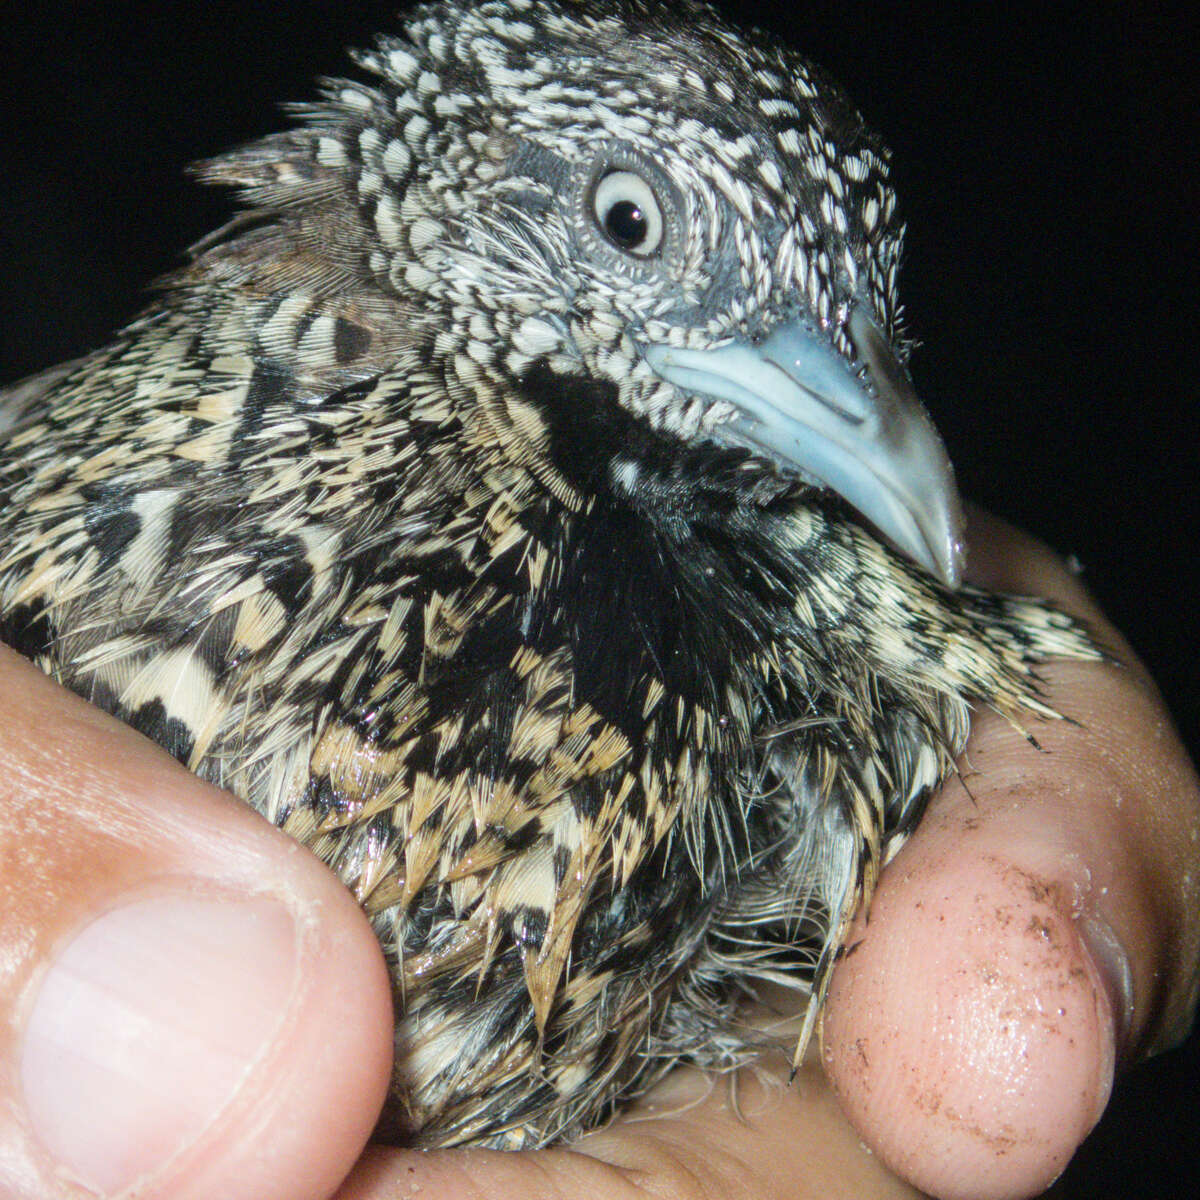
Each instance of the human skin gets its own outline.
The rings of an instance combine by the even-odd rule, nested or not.
[[[914,1186],[947,1198],[1033,1196],[1050,1184],[1105,1106],[1115,1070],[1184,1036],[1195,1005],[1200,955],[1200,796],[1194,774],[1151,681],[1075,580],[1045,548],[991,518],[972,514],[972,577],[991,587],[1048,596],[1085,619],[1121,665],[1057,663],[1044,670],[1050,703],[1073,720],[1032,725],[1038,748],[995,714],[979,713],[959,773],[934,800],[921,827],[884,873],[868,921],[859,920],[831,988],[820,1045],[790,1083],[791,1031],[781,997],[767,997],[754,1019],[777,1036],[780,1050],[730,1080],[681,1069],[607,1128],[564,1148],[527,1152],[363,1150],[386,1088],[392,1043],[386,970],[368,925],[347,891],[313,858],[228,796],[199,781],[146,740],[56,687],[14,654],[0,653],[0,1111],[0,1193],[15,1200],[59,1200],[96,1194],[234,1200],[381,1200],[629,1198],[915,1196]]]

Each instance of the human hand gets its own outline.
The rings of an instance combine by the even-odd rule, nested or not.
[[[145,738],[58,687],[23,659],[0,646],[0,1032],[0,1196],[7,1200],[56,1200],[100,1194],[231,1200],[315,1200],[332,1192],[363,1148],[386,1093],[392,1050],[391,989],[375,935],[351,895],[319,861],[227,794],[201,782]]]
[[[868,922],[858,924],[829,996],[823,1046],[827,1076],[811,1061],[787,1087],[790,1044],[732,1081],[681,1069],[612,1125],[568,1147],[527,1153],[369,1149],[338,1192],[338,1200],[471,1197],[798,1196],[895,1198],[917,1194],[887,1167],[941,1196],[1021,1196],[1039,1192],[1059,1171],[1106,1103],[1114,1065],[1167,1046],[1186,1032],[1197,991],[1200,812],[1195,778],[1150,681],[1074,580],[1048,552],[996,522],[977,517],[972,542],[974,576],[988,586],[1049,596],[1083,617],[1128,668],[1062,662],[1045,670],[1052,704],[1079,723],[1037,724],[1038,751],[997,717],[979,713],[960,780],[951,781],[882,880]],[[0,694],[10,698],[0,730],[0,1097],[0,1192],[42,1200],[116,1191],[145,1175],[144,1197],[308,1200],[327,1195],[355,1162],[385,1089],[392,1028],[386,974],[369,928],[346,892],[313,859],[228,797],[201,783],[146,741],[55,687],[13,655],[0,657]]]

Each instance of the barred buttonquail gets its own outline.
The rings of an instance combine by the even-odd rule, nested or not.
[[[1083,632],[1042,604],[961,588],[960,516],[949,462],[909,383],[895,287],[901,240],[885,151],[823,74],[761,33],[733,33],[705,6],[656,10],[641,1],[440,0],[356,59],[372,83],[331,82],[295,128],[200,166],[202,180],[237,186],[248,212],[199,247],[147,312],[105,349],[8,391],[0,412],[0,635],[54,676],[156,740],[200,775],[233,791],[331,864],[369,912],[395,977],[397,1022],[392,1132],[417,1145],[539,1146],[592,1125],[681,1059],[729,1067],[754,1050],[734,1011],[759,980],[792,986],[809,1034],[848,921],[964,745],[972,703],[1047,718],[1033,666],[1046,655],[1094,655]]]

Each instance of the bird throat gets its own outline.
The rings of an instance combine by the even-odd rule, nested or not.
[[[547,545],[554,569],[531,600],[527,622],[531,639],[564,637],[571,649],[579,692],[631,735],[629,712],[652,679],[683,705],[701,705],[719,719],[731,688],[763,697],[771,690],[764,679],[738,681],[748,663],[767,663],[770,647],[782,637],[805,635],[795,625],[793,601],[806,569],[774,535],[797,506],[814,500],[815,491],[780,478],[771,466],[744,451],[708,446],[687,450],[620,408],[612,385],[591,379],[561,377],[543,366],[522,379],[522,393],[535,404],[546,428],[545,458],[584,500],[577,513],[547,498],[522,515],[532,534]]]

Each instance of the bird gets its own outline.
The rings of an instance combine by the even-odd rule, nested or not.
[[[292,127],[197,166],[199,180],[235,189],[243,208],[160,284],[147,310],[102,349],[10,388],[0,399],[0,639],[306,845],[338,874],[368,914],[392,972],[397,1054],[383,1131],[399,1144],[524,1149],[562,1142],[602,1123],[681,1061],[719,1072],[749,1062],[762,1046],[737,1012],[766,983],[788,989],[808,1043],[851,922],[962,752],[975,707],[999,710],[1036,745],[1031,722],[1054,719],[1038,671],[1047,658],[1103,655],[1084,626],[1039,599],[993,594],[964,583],[964,524],[950,460],[913,387],[898,278],[903,236],[887,151],[834,81],[772,34],[730,26],[713,6],[628,0],[432,0],[354,57],[358,77],[323,81],[318,101],[291,107]]]

